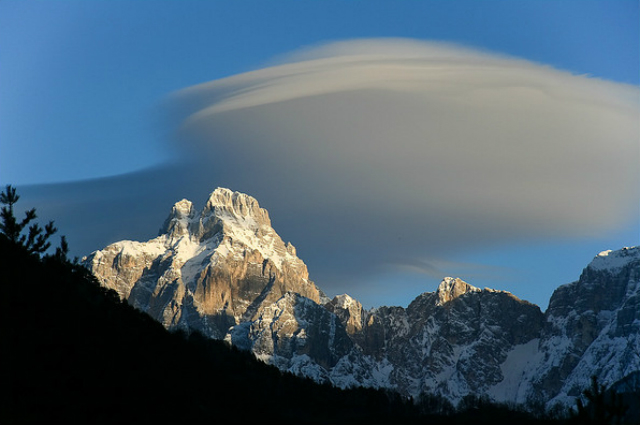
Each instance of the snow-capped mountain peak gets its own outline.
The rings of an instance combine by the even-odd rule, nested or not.
[[[187,257],[195,252],[210,251],[225,259],[230,254],[238,258],[243,258],[257,251],[264,259],[269,261],[278,269],[282,268],[285,261],[296,267],[305,268],[304,264],[298,259],[295,247],[289,241],[285,244],[272,228],[268,213],[265,209],[261,208],[257,200],[251,196],[224,188],[217,188],[210,195],[202,211],[197,211],[191,201],[184,199],[174,204],[170,213],[160,230],[159,237],[145,244],[159,244],[172,249],[176,255],[180,255],[180,251],[185,251]]]
[[[460,296],[469,292],[480,292],[481,290],[469,284],[458,278],[445,277],[439,285],[437,289],[438,300],[436,304],[442,305]]]
[[[358,385],[391,388],[415,397],[424,392],[444,395],[455,403],[470,394],[491,396],[496,401],[548,406],[572,403],[594,373],[610,384],[640,369],[640,247],[602,252],[588,265],[578,281],[557,288],[545,312],[505,291],[477,288],[458,278],[445,277],[434,292],[421,293],[408,307],[383,307],[365,311],[357,300],[344,293],[329,300],[308,278],[308,271],[291,243],[285,244],[272,227],[267,213],[253,197],[219,187],[212,192],[200,212],[185,198],[174,205],[158,237],[145,242],[121,241],[93,253],[83,261],[104,286],[114,289],[129,303],[151,315],[169,329],[197,330],[212,338],[223,339],[284,370],[343,387]]]
[[[640,260],[640,247],[626,247],[616,251],[610,250],[600,252],[592,261],[588,266],[588,268],[598,271],[607,271],[614,272],[627,265],[633,261]]]
[[[196,215],[196,211],[192,202],[185,199],[180,200],[182,201],[175,203],[169,216],[160,230],[158,235],[167,235],[171,238],[177,238],[191,233],[193,231],[189,228],[193,225]]]
[[[345,309],[349,309],[354,303],[361,304],[347,294],[342,294],[334,297],[334,303],[336,307]]]
[[[84,261],[102,281],[104,285],[116,289],[120,296],[144,311],[157,310],[156,317],[168,327],[183,326],[187,319],[185,315],[204,315],[198,325],[210,335],[218,335],[246,315],[252,316],[257,313],[262,302],[274,301],[283,294],[292,290],[319,303],[323,295],[308,278],[307,266],[297,257],[295,248],[290,244],[285,244],[272,227],[267,213],[253,197],[220,187],[211,193],[202,211],[197,211],[189,200],[183,199],[174,205],[162,228],[159,236],[146,242],[119,241],[91,254]]]
[[[194,206],[192,202],[186,199],[182,199],[182,200],[174,204],[171,216],[177,219],[192,219],[195,215],[195,211]]]
[[[267,211],[259,206],[258,200],[246,194],[219,187],[210,194],[202,213],[203,218],[213,215],[220,218],[228,218],[243,219],[247,220],[252,219],[258,224],[272,226]]]

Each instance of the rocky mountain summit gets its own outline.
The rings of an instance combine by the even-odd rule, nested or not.
[[[290,244],[285,244],[272,228],[268,214],[252,197],[225,189],[217,189],[211,195],[202,211],[197,213],[190,201],[182,200],[176,203],[160,231],[160,236],[147,242],[121,241],[91,254],[85,261],[88,266],[102,281],[105,286],[115,289],[119,295],[136,307],[150,314],[169,328],[196,329],[214,338],[223,338],[230,326],[249,320],[256,319],[263,306],[270,306],[290,291],[318,303],[323,295],[308,277],[307,267],[296,255],[295,248]]]
[[[537,395],[540,399],[569,404],[584,388],[588,387],[591,376],[595,375],[603,383],[610,385],[640,370],[640,247],[601,252],[583,271],[578,281],[560,287],[554,291],[545,315],[545,322],[541,333],[538,351],[527,372],[527,385],[531,385],[529,392]]]
[[[612,384],[640,370],[640,247],[600,253],[585,270],[578,281],[558,288],[553,295],[547,312],[504,291],[477,288],[459,279],[446,277],[435,292],[422,293],[407,307],[381,307],[366,311],[358,301],[345,294],[328,299],[309,278],[307,268],[290,243],[284,243],[271,226],[268,214],[253,197],[218,187],[210,196],[201,212],[187,199],[175,204],[158,237],[146,242],[120,241],[82,259],[104,286],[115,289],[122,298],[153,317],[169,329],[197,330],[212,338],[223,339],[284,370],[342,387],[357,385],[390,388],[414,397],[424,392],[443,395],[455,402],[470,394],[487,396],[496,401],[532,406],[571,404],[595,373],[604,384]]]

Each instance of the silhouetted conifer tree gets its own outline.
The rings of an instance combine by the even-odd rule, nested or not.
[[[6,236],[11,243],[24,247],[29,252],[35,254],[42,254],[48,250],[51,245],[49,239],[57,230],[54,225],[52,220],[43,228],[36,223],[29,225],[37,216],[34,208],[26,211],[23,219],[19,221],[14,214],[14,206],[20,198],[16,193],[16,189],[9,185],[7,185],[4,192],[0,193],[0,202],[3,206],[0,211],[0,232]],[[66,258],[68,247],[65,239],[56,254]],[[28,232],[22,233],[28,227]]]

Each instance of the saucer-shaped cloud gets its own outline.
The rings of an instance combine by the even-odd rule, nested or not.
[[[286,237],[314,252],[316,263],[355,272],[365,266],[493,243],[534,238],[585,237],[606,233],[637,217],[639,197],[639,88],[578,75],[526,61],[446,44],[397,39],[343,41],[296,53],[273,66],[191,87],[173,95],[174,105],[180,105],[178,142],[191,150],[218,182],[254,195],[268,205],[276,226]]]

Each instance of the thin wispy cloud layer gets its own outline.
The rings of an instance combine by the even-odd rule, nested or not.
[[[304,247],[303,256],[324,286],[341,286],[344,280],[361,280],[378,265],[411,264],[415,258],[432,257],[445,258],[448,253],[490,244],[557,237],[594,237],[637,219],[639,196],[639,88],[572,74],[530,62],[444,44],[395,39],[342,41],[302,51],[266,68],[188,88],[171,97],[179,127],[176,139],[179,147],[188,150],[199,163],[194,172],[211,175],[211,180],[254,195],[271,211],[277,230],[284,229],[285,237]]]
[[[418,258],[409,258],[404,262],[399,262],[389,266],[389,270],[391,273],[400,271],[418,275],[425,275],[433,279],[439,280],[448,275],[464,276],[472,282],[477,278],[481,278],[487,280],[500,281],[506,277],[513,278],[513,270],[506,268],[486,265],[473,263],[460,262],[431,258],[424,259]]]

